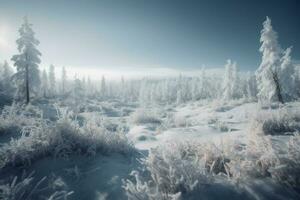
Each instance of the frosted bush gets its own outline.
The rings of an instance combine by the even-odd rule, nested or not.
[[[143,109],[137,109],[133,114],[131,118],[133,123],[136,124],[148,124],[146,123],[160,124],[161,122],[157,114],[153,113],[154,112],[149,110]]]
[[[237,100],[224,101],[222,100],[216,100],[212,101],[211,105],[212,105],[213,110],[217,112],[225,112],[230,110],[245,103],[247,103],[247,100],[245,99],[239,99]]]
[[[295,132],[300,131],[300,109],[296,108],[290,109],[292,108],[285,107],[275,110],[262,111],[258,113],[253,124],[260,126],[262,134],[269,135],[281,135],[292,134]]]
[[[230,131],[230,128],[226,122],[222,121],[221,121],[217,118],[212,118],[208,120],[208,122],[209,126],[222,132],[226,132]]]
[[[124,183],[124,187],[129,198],[130,199],[179,199],[183,193],[184,194],[197,190],[205,188],[205,186],[213,183],[218,179],[222,180],[227,177],[227,172],[225,166],[226,163],[230,161],[222,151],[212,144],[188,143],[170,143],[151,150],[147,158],[141,161],[145,166],[146,172],[141,173],[136,171],[132,171],[133,180],[127,179]]]
[[[123,186],[129,199],[174,199],[182,197],[183,199],[191,194],[199,194],[204,191],[203,186],[221,183],[225,185],[233,186],[239,194],[244,193],[255,198],[251,188],[256,184],[254,180],[260,180],[264,183],[269,183],[271,179],[272,187],[276,185],[286,186],[290,191],[299,190],[300,181],[300,136],[297,134],[290,136],[284,136],[289,140],[276,140],[274,136],[259,134],[260,129],[262,125],[256,122],[257,127],[253,125],[250,127],[247,140],[238,140],[230,138],[223,140],[219,143],[210,143],[197,141],[182,143],[168,143],[151,150],[148,156],[140,162],[146,167],[140,171],[132,171],[132,178],[125,181]]]
[[[170,113],[168,114],[167,114],[164,120],[163,120],[160,128],[163,130],[167,130],[167,129],[176,127],[177,128],[184,127],[188,127],[192,125],[192,120],[186,117],[186,116],[179,113]]]
[[[58,157],[67,157],[73,154],[90,155],[94,155],[99,152],[104,153],[116,152],[124,154],[130,153],[134,151],[133,145],[129,143],[125,135],[120,132],[111,132],[101,125],[101,121],[95,118],[89,120],[82,125],[84,126],[79,126],[78,122],[75,120],[73,114],[61,109],[58,121],[52,124],[51,125],[42,120],[34,126],[24,126],[22,130],[22,136],[18,139],[13,139],[8,143],[4,144],[0,149],[0,168],[8,165],[31,164],[32,161],[42,156],[51,155]]]
[[[35,199],[38,197],[42,197],[43,199],[52,200],[58,200],[67,199],[67,197],[71,195],[73,192],[67,191],[62,188],[58,191],[57,188],[52,188],[51,185],[57,180],[49,180],[48,179],[47,184],[43,184],[46,182],[47,177],[44,177],[38,181],[34,181],[34,174],[33,172],[27,175],[24,171],[23,174],[19,177],[15,176],[10,180],[6,180],[6,182],[3,182],[3,180],[0,180],[0,199],[7,200]],[[45,194],[50,192],[49,196]],[[52,191],[56,189],[55,193]]]
[[[0,130],[4,130],[12,128],[21,128],[24,126],[35,126],[38,122],[39,124],[39,119],[41,115],[41,111],[40,113],[37,109],[30,109],[26,107],[32,107],[30,106],[23,106],[16,104],[12,104],[12,106],[5,106],[2,111],[0,117]]]
[[[175,114],[173,117],[175,127],[188,127],[190,124],[187,118],[186,117],[186,116],[178,114]]]
[[[299,115],[297,111],[290,111],[283,109],[284,110],[261,112],[259,113],[257,118],[251,124],[245,149],[242,153],[242,158],[229,163],[232,174],[235,178],[241,179],[245,179],[248,177],[268,177],[273,179],[279,183],[289,186],[295,187],[299,189],[300,181],[300,164],[299,160],[300,152],[300,137],[298,133],[290,127],[295,127],[296,122]],[[268,125],[272,124],[267,130],[272,132],[266,132],[265,125],[266,127],[266,121]],[[291,129],[293,134],[288,135],[284,134]],[[278,132],[274,132],[279,126],[283,127]],[[276,129],[273,129],[275,125]]]

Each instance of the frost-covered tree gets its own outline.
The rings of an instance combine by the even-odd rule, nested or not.
[[[176,98],[176,102],[178,105],[184,103],[182,92],[182,91],[183,90],[179,89],[178,88]]]
[[[49,67],[48,78],[49,76],[49,92],[51,97],[55,96],[56,92],[56,82],[55,73],[55,69],[54,65],[51,64]]]
[[[39,66],[40,62],[41,62],[40,58],[41,54],[36,47],[40,42],[35,38],[35,34],[32,28],[32,24],[29,23],[25,16],[24,21],[19,30],[20,38],[16,41],[18,48],[19,54],[13,56],[12,59],[17,70],[16,74],[14,74],[14,79],[16,83],[17,89],[17,97],[21,99],[24,94],[27,105],[30,101],[30,93],[37,93],[40,85]]]
[[[198,78],[194,77],[193,79],[192,77],[191,93],[192,91],[191,97],[193,101],[195,101],[199,99],[200,97],[200,93],[199,95],[200,89],[199,91],[199,86],[198,82],[199,84]]]
[[[0,105],[9,104],[10,104],[13,99],[14,87],[11,80],[13,73],[13,71],[9,65],[7,61],[5,61],[2,66],[0,62]]]
[[[249,72],[247,72],[246,76],[245,85],[245,89],[244,93],[247,99],[252,100],[256,99],[257,92],[256,79],[254,75]]]
[[[62,95],[65,95],[66,89],[67,75],[67,73],[65,67],[62,68],[61,77],[61,91]]]
[[[87,94],[87,90],[86,79],[84,76],[81,80],[83,91],[83,97],[85,98]]]
[[[124,101],[126,98],[126,88],[124,76],[121,76],[121,79],[120,92],[121,99]]]
[[[7,91],[10,90],[12,90],[13,85],[11,83],[11,78],[13,74],[13,70],[12,69],[8,63],[9,62],[5,61],[4,62],[1,69],[1,75],[0,79],[2,87]]]
[[[183,94],[184,96],[183,87],[183,78],[181,74],[180,74],[178,78],[177,77],[177,82],[176,86],[177,84],[176,98],[176,102],[177,104],[181,104],[184,103],[184,99]]]
[[[42,73],[42,82],[41,80],[42,84],[41,86],[42,94],[45,98],[46,97],[48,96],[49,91],[48,78],[46,70],[44,69]]]
[[[205,67],[202,67],[200,75],[200,84],[199,82],[200,98],[203,99],[208,98],[209,94],[208,96],[208,88],[209,90],[207,80]]]
[[[279,101],[281,97],[280,90],[280,85],[276,85],[276,78],[278,78],[280,67],[280,59],[281,49],[278,43],[277,38],[278,38],[277,34],[272,27],[270,18],[267,17],[263,24],[263,28],[261,32],[261,36],[260,41],[262,44],[259,50],[262,54],[262,61],[259,67],[255,73],[257,82],[258,92],[258,99],[262,101],[262,100],[275,101]]]
[[[86,92],[88,96],[93,96],[94,94],[94,86],[91,80],[90,76],[87,77],[87,81],[86,88],[87,92]]]
[[[80,103],[78,102],[82,101],[82,97],[84,96],[84,90],[82,82],[77,76],[75,76],[73,86],[73,97],[76,103]]]
[[[149,99],[147,95],[147,81],[144,77],[141,81],[140,85],[139,98],[139,102],[141,106],[144,106]]]
[[[243,95],[242,85],[242,81],[239,75],[239,72],[238,67],[236,62],[234,62],[232,66],[233,77],[232,82],[232,97],[233,99],[237,99],[243,97],[244,93]]]
[[[104,97],[108,94],[105,93],[107,93],[106,86],[106,81],[104,76],[102,76],[101,83],[101,96]]]
[[[281,87],[281,91],[283,96],[286,101],[292,99],[296,98],[296,90],[295,86],[296,78],[295,67],[292,62],[291,59],[291,53],[292,47],[290,47],[285,50],[281,59],[280,73],[279,78],[279,82]]]
[[[223,99],[228,100],[235,98],[238,96],[237,75],[237,71],[236,62],[232,62],[229,58],[229,60],[227,60],[227,64],[225,66],[225,71],[223,83]]]
[[[296,65],[295,63],[295,92],[297,97],[299,98],[300,96],[300,65]]]

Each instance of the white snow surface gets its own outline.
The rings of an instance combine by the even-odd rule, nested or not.
[[[263,112],[262,106],[254,102],[249,103],[241,101],[224,102],[214,101],[201,101],[182,104],[178,106],[171,105],[165,106],[154,105],[146,108],[140,108],[135,105],[107,102],[94,102],[93,107],[80,113],[77,118],[79,124],[96,117],[101,117],[101,126],[111,131],[123,132],[137,150],[135,153],[129,154],[116,152],[108,153],[98,152],[92,156],[78,155],[71,155],[67,158],[56,158],[46,155],[35,159],[28,165],[7,167],[0,170],[1,179],[6,181],[15,176],[20,178],[23,170],[29,173],[35,171],[32,189],[36,183],[46,177],[47,179],[38,188],[46,188],[42,194],[45,198],[50,196],[55,191],[73,192],[67,199],[81,200],[90,199],[131,199],[124,189],[124,181],[132,180],[132,174],[145,166],[137,160],[143,158],[152,159],[147,157],[151,151],[169,144],[192,143],[200,144],[211,143],[217,146],[222,144],[224,140],[230,139],[246,143],[251,123],[258,113]],[[211,184],[204,182],[209,185],[207,189],[195,190],[181,197],[189,199],[195,199],[200,191],[206,199],[221,199],[224,194],[227,198],[238,199],[242,197],[243,192],[253,195],[244,199],[282,199],[285,192],[290,192],[270,179],[262,180],[251,178],[241,194],[234,185],[226,185],[224,181],[218,181]],[[1,148],[9,143],[9,136],[18,141],[19,135],[1,132],[0,138]],[[275,136],[271,139],[281,148],[285,148],[289,136]],[[285,105],[290,110],[298,111],[299,102]],[[50,104],[38,104],[44,111],[53,110]],[[276,113],[278,109],[270,107],[265,109],[266,114]],[[12,126],[4,118],[0,123],[1,127]],[[294,199],[298,194],[290,193],[290,199]],[[35,123],[18,120],[24,118],[14,118],[22,123]],[[41,199],[40,196],[35,196],[31,199]],[[51,119],[56,117],[50,115]]]
[[[227,137],[238,137],[243,138],[246,134],[247,128],[250,122],[250,120],[258,110],[258,106],[257,103],[248,103],[236,106],[226,106],[204,105],[194,104],[189,104],[176,108],[174,112],[175,119],[183,121],[183,126],[177,127],[172,127],[166,130],[156,130],[160,127],[153,127],[153,124],[134,125],[130,129],[128,136],[133,142],[138,149],[148,150],[166,142],[187,141],[211,142],[209,141],[218,142]],[[224,126],[225,130],[219,130]]]

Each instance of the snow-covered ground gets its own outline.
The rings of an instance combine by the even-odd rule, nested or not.
[[[295,199],[299,198],[299,162],[289,163],[300,156],[300,140],[297,135],[300,129],[300,102],[293,102],[280,107],[276,105],[266,107],[254,102],[234,101],[230,102],[206,101],[193,102],[176,106],[172,105],[140,107],[136,104],[131,104],[117,101],[105,102],[95,100],[88,103],[76,114],[67,110],[63,102],[57,101],[36,102],[24,109],[17,106],[7,107],[1,116],[0,127],[0,177],[0,197],[4,199],[115,199],[198,199],[200,194],[205,199],[241,199]],[[285,119],[288,123],[281,124]],[[20,110],[26,110],[23,114]],[[268,130],[275,134],[268,133]]]
[[[171,112],[166,111],[168,116],[162,119],[157,115],[156,117],[163,122],[160,124],[148,122],[141,124],[132,125],[128,134],[128,137],[133,140],[135,146],[139,149],[148,149],[153,148],[162,143],[169,141],[175,141],[196,140],[201,142],[214,141],[214,142],[219,141],[227,137],[244,137],[246,134],[246,130],[253,117],[258,111],[259,108],[257,103],[247,103],[240,105],[237,102],[237,106],[219,106],[212,103],[206,105],[202,103],[191,103],[193,104],[188,104],[178,107]],[[143,111],[147,113],[147,110]]]

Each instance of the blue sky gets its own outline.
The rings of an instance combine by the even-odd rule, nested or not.
[[[39,47],[43,55],[42,57],[43,65],[53,64],[58,65],[82,67],[109,68],[116,69],[129,67],[133,68],[171,68],[183,70],[200,69],[203,64],[208,68],[222,67],[225,63],[226,59],[230,58],[237,61],[242,70],[255,70],[260,63],[259,42],[260,31],[266,15],[272,19],[273,26],[279,35],[279,41],[283,48],[293,46],[293,59],[300,59],[300,1],[294,0],[229,0],[225,1],[221,0],[185,0],[96,0],[25,0],[0,0],[0,60],[9,59],[16,51],[15,41],[17,37],[17,30],[22,22],[22,16],[27,15],[33,24],[36,35],[41,43]]]

